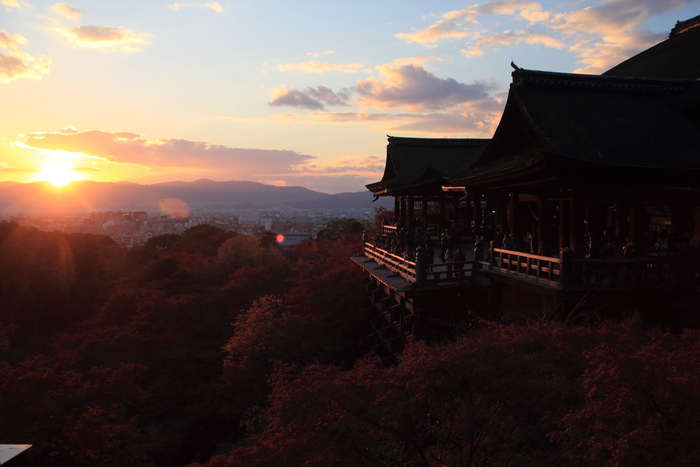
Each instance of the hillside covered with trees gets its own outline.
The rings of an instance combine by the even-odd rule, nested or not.
[[[381,367],[363,344],[365,293],[359,268],[348,259],[360,251],[359,224],[346,221],[331,222],[320,238],[282,252],[269,234],[249,238],[203,224],[178,235],[163,235],[127,252],[106,237],[41,231],[1,221],[0,234],[0,444],[33,444],[26,457],[31,466],[400,466],[524,466],[529,465],[590,466],[697,465],[700,460],[700,407],[696,395],[700,374],[700,335],[694,330],[676,332],[646,327],[634,319],[572,327],[552,322],[514,323],[471,318],[455,338],[409,344],[397,366]]]

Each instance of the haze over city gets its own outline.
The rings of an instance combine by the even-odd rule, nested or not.
[[[502,112],[510,79],[511,59],[521,68],[597,74],[664,39],[676,21],[698,15],[699,0],[536,1],[442,2],[401,1],[340,3],[336,2],[222,1],[205,3],[84,1],[77,3],[1,0],[3,10],[0,25],[0,181],[33,182],[43,180],[60,186],[74,180],[127,181],[148,184],[177,180],[189,182],[205,178],[217,181],[246,180],[281,186],[302,186],[327,193],[356,192],[382,177],[386,135],[426,137],[491,137]]]

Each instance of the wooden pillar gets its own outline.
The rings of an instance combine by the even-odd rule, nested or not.
[[[422,198],[422,217],[423,228],[427,233],[428,219],[428,201],[427,196],[423,195]]]
[[[485,233],[493,222],[492,218],[493,204],[492,199],[491,201],[490,196],[488,193],[484,195],[484,200],[482,212],[483,213],[482,224],[482,228]]]
[[[555,246],[558,239],[558,225],[556,226],[557,230],[556,232],[554,223],[556,210],[550,201],[543,197],[542,202],[542,213],[540,217],[540,223],[542,227],[542,237],[539,241],[544,242],[547,256]],[[557,223],[560,217],[557,216]]]
[[[583,235],[582,236],[583,223],[581,222],[581,218],[576,208],[579,207],[580,203],[576,203],[575,197],[569,200],[569,239],[568,246],[576,253],[582,256],[583,251],[582,248],[582,241]]]
[[[544,217],[545,212],[544,205],[544,200],[540,194],[537,201],[537,227],[536,234],[538,243],[535,246],[537,252],[542,244],[545,238],[546,234],[544,230]]]
[[[394,198],[394,217],[396,220],[396,224],[399,225],[400,223],[400,196],[399,198],[398,196]]]
[[[460,213],[460,205],[459,201],[460,199],[460,195],[453,196],[454,223],[454,227],[459,229],[463,231],[464,233],[468,233],[469,229],[468,226],[462,226],[461,218]],[[467,211],[466,219],[468,220],[469,216]],[[467,206],[469,206],[469,202],[467,202]]]
[[[457,224],[460,228],[464,234],[468,234],[473,233],[471,227],[473,212],[471,205],[472,196],[470,194],[466,196],[466,208],[463,216],[458,214],[459,224]],[[455,203],[455,207],[458,213],[461,208],[458,197]]]
[[[558,238],[559,249],[568,244],[568,236],[569,224],[568,226],[569,217],[567,214],[569,203],[565,200],[559,200],[558,219],[559,240]]]
[[[438,217],[439,219],[438,224],[439,228],[439,232],[443,232],[445,230],[446,226],[445,198],[444,191],[440,191],[438,198]]]
[[[403,227],[407,227],[409,223],[408,220],[407,203],[407,199],[405,196],[401,196],[400,211],[401,209],[400,216]]]
[[[514,193],[509,193],[508,196],[507,219],[508,225],[507,229],[509,230],[510,234],[513,238],[517,238],[519,233],[517,232],[515,211],[517,203],[517,195]],[[504,226],[504,231],[506,230]]]
[[[637,232],[637,207],[630,207],[629,212],[629,217],[628,236],[629,240],[636,240]]]
[[[414,194],[413,196],[412,194],[408,196],[408,229],[410,230],[414,230],[415,228],[415,218],[414,205],[415,201]]]
[[[474,228],[475,235],[479,235],[483,234],[482,222],[481,199],[481,194],[475,193],[472,197],[473,204],[472,208],[472,214],[473,218]],[[700,230],[697,231],[700,232]]]

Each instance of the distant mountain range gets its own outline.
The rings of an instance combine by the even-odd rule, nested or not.
[[[156,211],[162,198],[175,198],[183,201],[193,208],[214,207],[221,209],[260,209],[271,208],[281,205],[302,209],[369,209],[381,206],[393,209],[393,199],[382,198],[373,204],[373,194],[368,191],[330,195],[300,187],[278,187],[255,182],[237,181],[218,182],[204,179],[193,182],[173,182],[145,185],[128,182],[111,183],[88,181],[77,181],[65,187],[57,188],[45,182],[26,183],[0,182],[0,210],[52,210],[81,211],[130,210]]]

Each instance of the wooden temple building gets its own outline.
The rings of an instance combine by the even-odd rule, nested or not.
[[[426,265],[421,251],[412,256],[393,254],[386,245],[364,242],[364,258],[354,258],[365,270],[376,345],[387,349],[388,357],[407,340],[420,337],[425,316],[438,296],[441,301],[452,294],[485,295],[491,303],[499,298],[512,301],[523,294],[536,298],[542,308],[566,313],[588,293],[618,294],[635,289],[637,294],[677,287],[700,270],[678,277],[677,259],[682,248],[700,237],[700,17],[677,24],[668,39],[598,76],[528,70],[514,66],[507,103],[492,139],[430,139],[389,137],[385,172],[381,181],[366,186],[376,196],[394,196],[396,224],[385,227],[385,236],[412,235],[418,229],[436,242],[444,231],[458,232],[463,249],[483,236],[488,243],[483,255],[468,255],[463,274],[457,279],[453,263]]]
[[[388,141],[385,171],[381,181],[366,186],[376,197],[382,196],[393,196],[395,200],[396,227],[411,230],[422,229],[437,233],[449,228],[461,226],[469,217],[460,206],[460,199],[466,195],[463,187],[453,187],[448,184],[450,174],[468,170],[479,158],[490,141],[489,139],[449,139],[403,138],[389,136]]]

